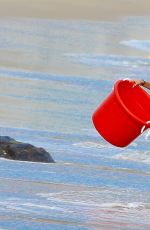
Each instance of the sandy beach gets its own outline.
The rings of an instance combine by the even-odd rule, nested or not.
[[[148,0],[136,1],[138,0],[104,0],[106,1],[98,0],[93,0],[91,1],[83,0],[31,0],[0,0],[0,16],[36,17],[44,18],[61,19],[77,19],[100,20],[112,20],[117,19],[123,16],[137,15],[149,15],[150,1]]]

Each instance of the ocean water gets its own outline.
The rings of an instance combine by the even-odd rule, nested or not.
[[[150,230],[150,137],[146,138],[146,132],[126,148],[117,148],[106,142],[94,129],[91,119],[92,114],[96,108],[111,91],[116,80],[126,78],[136,78],[149,80],[150,66],[149,52],[150,48],[150,17],[129,17],[121,20],[112,22],[80,21],[69,21],[21,18],[0,18],[0,135],[8,135],[20,141],[27,142],[44,148],[49,151],[56,162],[55,164],[49,164],[15,161],[0,159],[0,230],[34,229],[89,230]]]

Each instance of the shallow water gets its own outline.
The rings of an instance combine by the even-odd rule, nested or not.
[[[114,83],[117,79],[138,77],[149,81],[150,61],[148,57],[150,48],[149,31],[150,18],[140,17],[130,17],[118,22],[64,21],[10,18],[1,18],[0,31],[0,101],[1,108],[0,119],[0,134],[10,136],[19,140],[43,147],[50,152],[56,163],[52,164],[44,164],[5,160],[0,159],[0,229],[87,229],[120,229],[124,230],[150,229],[150,140],[145,140],[146,132],[135,141],[124,149],[114,147],[101,138],[95,130],[91,121],[91,117],[94,110],[99,105],[112,89]]]

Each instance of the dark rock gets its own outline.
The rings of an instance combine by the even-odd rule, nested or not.
[[[36,147],[30,144],[26,143],[19,142],[14,139],[7,136],[0,136],[0,157],[3,157],[9,159],[25,161],[41,162],[50,163],[54,163],[54,161],[51,156],[45,149]]]

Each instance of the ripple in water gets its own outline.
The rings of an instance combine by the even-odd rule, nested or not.
[[[150,52],[150,40],[129,40],[127,41],[121,41],[120,43],[124,45],[128,46],[141,50],[148,52]]]

